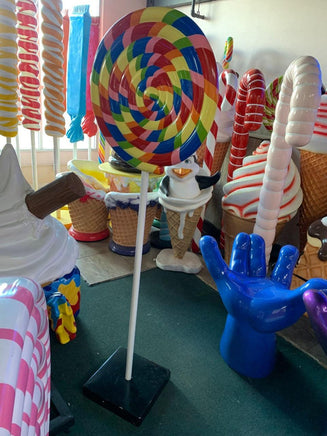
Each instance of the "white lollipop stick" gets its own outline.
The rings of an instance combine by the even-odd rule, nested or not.
[[[19,164],[21,165],[21,159],[20,146],[19,133],[17,133],[17,136],[15,138],[15,148]]]
[[[258,211],[253,232],[262,236],[266,245],[266,262],[268,263],[276,231],[276,228],[287,171],[291,158],[292,146],[299,147],[305,146],[310,141],[313,131],[316,117],[321,98],[321,73],[319,64],[316,59],[310,56],[304,56],[293,61],[289,66],[284,76],[278,102],[276,108],[276,114],[271,139],[271,144],[268,151],[266,168],[260,193]]]
[[[145,171],[141,171],[141,184],[140,201],[138,215],[136,242],[135,251],[134,267],[133,280],[129,327],[128,340],[126,365],[125,378],[127,381],[131,380],[133,360],[135,337],[136,323],[138,303],[141,268],[143,248],[144,231],[145,223],[147,200],[148,183],[149,179],[149,173]]]
[[[73,159],[77,159],[77,143],[76,141],[73,145]]]
[[[35,133],[32,129],[31,131],[31,148],[32,166],[32,170],[33,186],[34,190],[37,190],[38,189],[38,185],[37,166],[36,150],[35,139]]]
[[[88,160],[92,160],[92,139],[90,136],[88,139]]]
[[[59,137],[54,136],[53,139],[53,144],[54,150],[53,148],[54,154],[54,169],[55,177],[60,171],[60,152],[59,141]]]

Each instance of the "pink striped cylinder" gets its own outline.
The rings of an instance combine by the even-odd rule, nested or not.
[[[0,278],[0,405],[0,436],[11,435],[45,435],[49,434],[50,410],[50,354],[49,327],[46,303],[42,288],[34,282],[26,278],[10,278]]]
[[[228,168],[227,182],[228,181],[232,180],[234,170],[242,165],[243,158],[246,154],[247,145],[250,131],[254,131],[259,129],[262,123],[265,103],[265,83],[263,75],[259,69],[250,69],[243,76],[238,90],[235,110],[234,129],[232,136],[230,158]]]

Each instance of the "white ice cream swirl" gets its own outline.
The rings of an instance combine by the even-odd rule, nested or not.
[[[0,276],[10,276],[27,277],[41,284],[41,285],[59,278],[71,272],[75,266],[78,253],[78,246],[76,242],[68,233],[64,225],[54,218],[48,215],[45,219],[39,219],[29,212],[25,203],[25,198],[27,194],[33,191],[21,172],[15,151],[11,145],[6,145],[0,156],[0,266]]]
[[[222,208],[241,218],[252,219],[256,218],[259,201],[259,195],[263,182],[263,178],[265,170],[269,141],[263,141],[253,154],[244,158],[242,166],[234,171],[233,180],[225,184],[223,188],[224,194],[222,201]],[[278,220],[290,220],[296,213],[302,202],[303,195],[300,184],[300,176],[297,168],[292,160],[289,166],[285,183],[284,192],[279,214]]]

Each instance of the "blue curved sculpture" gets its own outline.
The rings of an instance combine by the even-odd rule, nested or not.
[[[222,258],[216,240],[210,236],[203,236],[200,241],[200,248],[205,262],[215,282],[223,302],[228,313],[224,330],[220,344],[220,351],[223,358],[230,367],[242,375],[254,378],[266,377],[274,368],[276,351],[276,332],[289,326],[296,322],[305,311],[302,295],[307,289],[327,290],[327,281],[322,279],[311,279],[295,291],[289,289],[291,283],[293,270],[298,259],[298,251],[296,247],[289,245],[282,247],[276,264],[270,276],[266,277],[265,246],[264,241],[260,235],[240,233],[235,238],[229,268]]]
[[[303,299],[312,327],[319,342],[325,353],[327,354],[327,296],[321,291],[310,289],[305,291],[303,295]]]

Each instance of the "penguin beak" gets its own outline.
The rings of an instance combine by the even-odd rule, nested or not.
[[[175,168],[177,169],[172,169],[173,173],[179,177],[182,178],[186,176],[187,175],[193,171],[191,169],[183,168]]]

